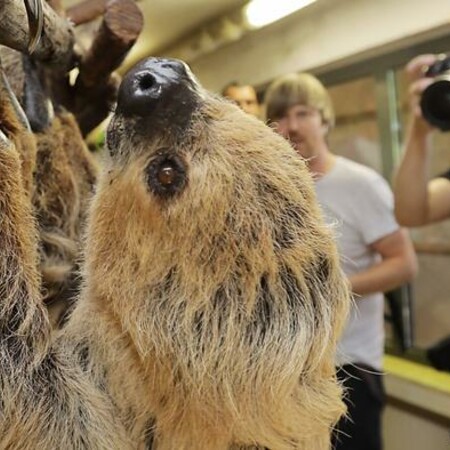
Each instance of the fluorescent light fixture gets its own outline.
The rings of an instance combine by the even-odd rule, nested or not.
[[[298,10],[307,6],[316,0],[251,0],[245,9],[247,21],[251,27],[257,28],[265,26],[293,13]]]

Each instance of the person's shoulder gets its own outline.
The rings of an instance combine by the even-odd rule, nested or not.
[[[336,162],[336,163],[341,170],[346,172],[346,177],[363,186],[369,186],[374,183],[385,182],[384,178],[377,172],[373,169],[361,164],[341,156],[338,156]]]

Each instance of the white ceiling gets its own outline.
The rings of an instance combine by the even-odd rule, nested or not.
[[[203,24],[248,2],[248,0],[138,0],[138,3],[144,14],[145,27],[139,40],[134,49],[135,57],[138,55],[157,53],[163,49],[170,46],[182,37],[198,28]],[[81,2],[81,0],[63,0],[63,4],[67,7]]]
[[[248,0],[141,0],[139,3],[144,13],[145,21],[145,28],[142,36],[145,40],[150,50],[157,50],[168,46],[173,43],[184,35],[194,30],[204,23],[248,2]]]

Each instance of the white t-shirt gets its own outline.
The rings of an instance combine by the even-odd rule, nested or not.
[[[379,261],[380,256],[371,250],[369,246],[378,240],[396,231],[399,227],[395,220],[393,212],[393,195],[386,181],[375,171],[345,158],[337,156],[335,165],[326,175],[316,180],[316,192],[327,222],[334,225],[342,266],[345,274],[350,275],[363,271]],[[361,297],[357,297],[351,308],[349,318],[338,346],[337,366],[350,363],[363,363],[381,371],[384,346],[384,298],[382,292]]]

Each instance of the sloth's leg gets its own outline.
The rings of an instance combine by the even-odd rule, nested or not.
[[[115,418],[115,412],[112,403],[87,373],[83,371],[74,349],[75,343],[68,344],[60,341],[50,344],[50,325],[41,297],[37,234],[30,196],[25,187],[21,155],[15,143],[32,143],[33,139],[10,91],[0,76],[0,448],[13,450],[44,449],[126,449],[131,448],[121,425]]]

